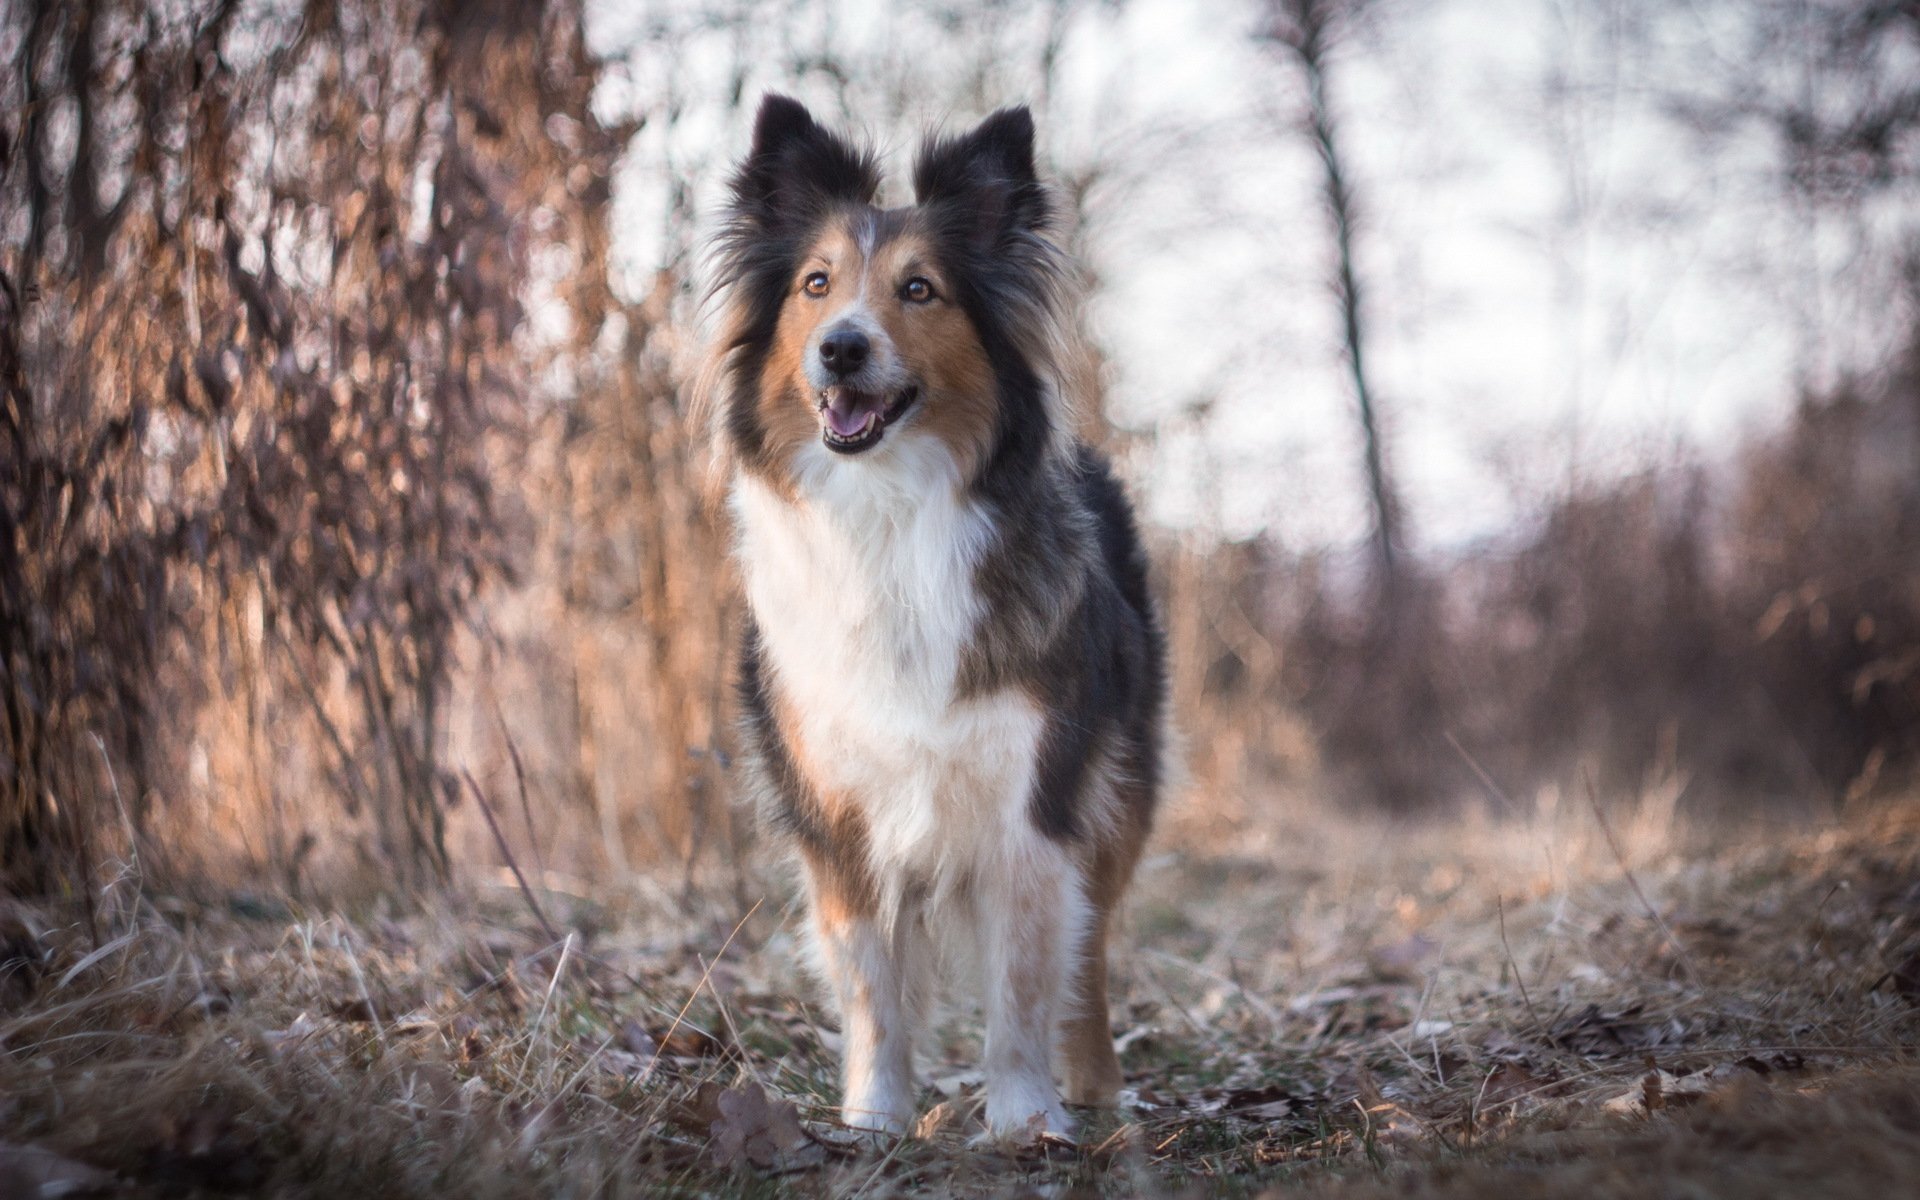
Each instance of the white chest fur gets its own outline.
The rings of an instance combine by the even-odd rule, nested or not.
[[[865,816],[875,866],[938,873],[961,867],[1026,832],[1024,813],[1043,721],[1033,701],[1016,692],[956,701],[955,683],[961,659],[983,614],[972,573],[991,531],[988,516],[964,497],[954,464],[942,447],[906,438],[858,460],[836,461],[822,448],[802,466],[798,501],[790,501],[751,477],[737,480],[732,495],[746,593],[760,631],[763,664],[799,740],[814,786],[857,804]]]

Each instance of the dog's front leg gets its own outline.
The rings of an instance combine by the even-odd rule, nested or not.
[[[1009,848],[1002,861],[983,874],[975,893],[986,974],[986,1123],[990,1137],[1020,1136],[1038,1130],[1070,1136],[1073,1124],[1061,1105],[1050,1067],[1054,1034],[1086,909],[1075,864],[1054,844],[1038,840]]]
[[[843,1122],[851,1128],[895,1134],[905,1133],[914,1116],[911,1052],[913,1032],[906,996],[905,964],[871,904],[850,903],[845,891],[819,871],[808,870],[811,916],[824,971],[839,1003],[843,1025]]]

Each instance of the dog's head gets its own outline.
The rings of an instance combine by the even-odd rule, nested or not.
[[[719,286],[729,325],[717,353],[723,434],[740,466],[788,487],[807,469],[856,469],[918,439],[931,439],[950,454],[961,479],[972,480],[991,465],[1040,460],[1058,432],[1049,358],[1056,334],[1060,255],[1047,235],[1051,204],[1035,173],[1032,120],[1025,107],[999,111],[966,134],[926,142],[914,170],[915,204],[888,210],[873,205],[880,181],[874,156],[821,127],[798,101],[769,94],[758,112],[750,151],[734,178],[727,226],[719,244]]]

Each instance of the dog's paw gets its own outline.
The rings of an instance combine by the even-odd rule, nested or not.
[[[990,1089],[984,1114],[986,1126],[983,1140],[1006,1143],[1031,1144],[1045,1140],[1074,1140],[1075,1124],[1062,1105],[1051,1086],[1007,1089],[997,1093]]]
[[[849,1129],[878,1137],[898,1137],[904,1135],[911,1126],[914,1114],[910,1105],[885,1097],[875,1097],[847,1103],[841,1110],[841,1122]]]

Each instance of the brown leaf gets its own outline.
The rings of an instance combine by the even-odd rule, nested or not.
[[[1723,1090],[1737,1081],[1756,1077],[1750,1069],[1737,1065],[1722,1065],[1708,1069],[1679,1074],[1656,1068],[1645,1073],[1635,1085],[1603,1103],[1602,1110],[1615,1114],[1641,1116],[1670,1109],[1691,1106]]]
[[[1608,1011],[1591,1004],[1582,1011],[1557,1020],[1547,1034],[1548,1043],[1587,1057],[1601,1057],[1642,1053],[1657,1048],[1677,1045],[1686,1041],[1686,1029],[1678,1020],[1652,1021],[1644,1019],[1644,1009],[1639,1003]]]
[[[1285,1089],[1274,1084],[1265,1087],[1230,1089],[1207,1088],[1198,1093],[1195,1111],[1207,1115],[1229,1115],[1253,1122],[1279,1121],[1293,1115],[1300,1107],[1297,1098]]]
[[[809,1136],[799,1120],[797,1108],[787,1099],[769,1096],[757,1083],[731,1089],[709,1080],[697,1089],[693,1098],[674,1116],[678,1124],[708,1138],[707,1152],[712,1160],[722,1166],[749,1164],[768,1171],[785,1172],[815,1165],[825,1160],[825,1149]]]
[[[1530,1098],[1538,1097],[1552,1085],[1552,1081],[1536,1073],[1523,1063],[1506,1062],[1498,1065],[1488,1076],[1480,1094],[1480,1103],[1483,1110],[1498,1107],[1518,1104]]]
[[[717,1056],[724,1052],[724,1046],[717,1038],[691,1026],[682,1024],[652,1032],[642,1031],[657,1047],[656,1053],[661,1057],[692,1059]]]
[[[916,1139],[926,1140],[932,1138],[954,1126],[959,1121],[959,1113],[953,1101],[943,1100],[935,1105],[920,1117],[914,1126],[913,1135]]]

